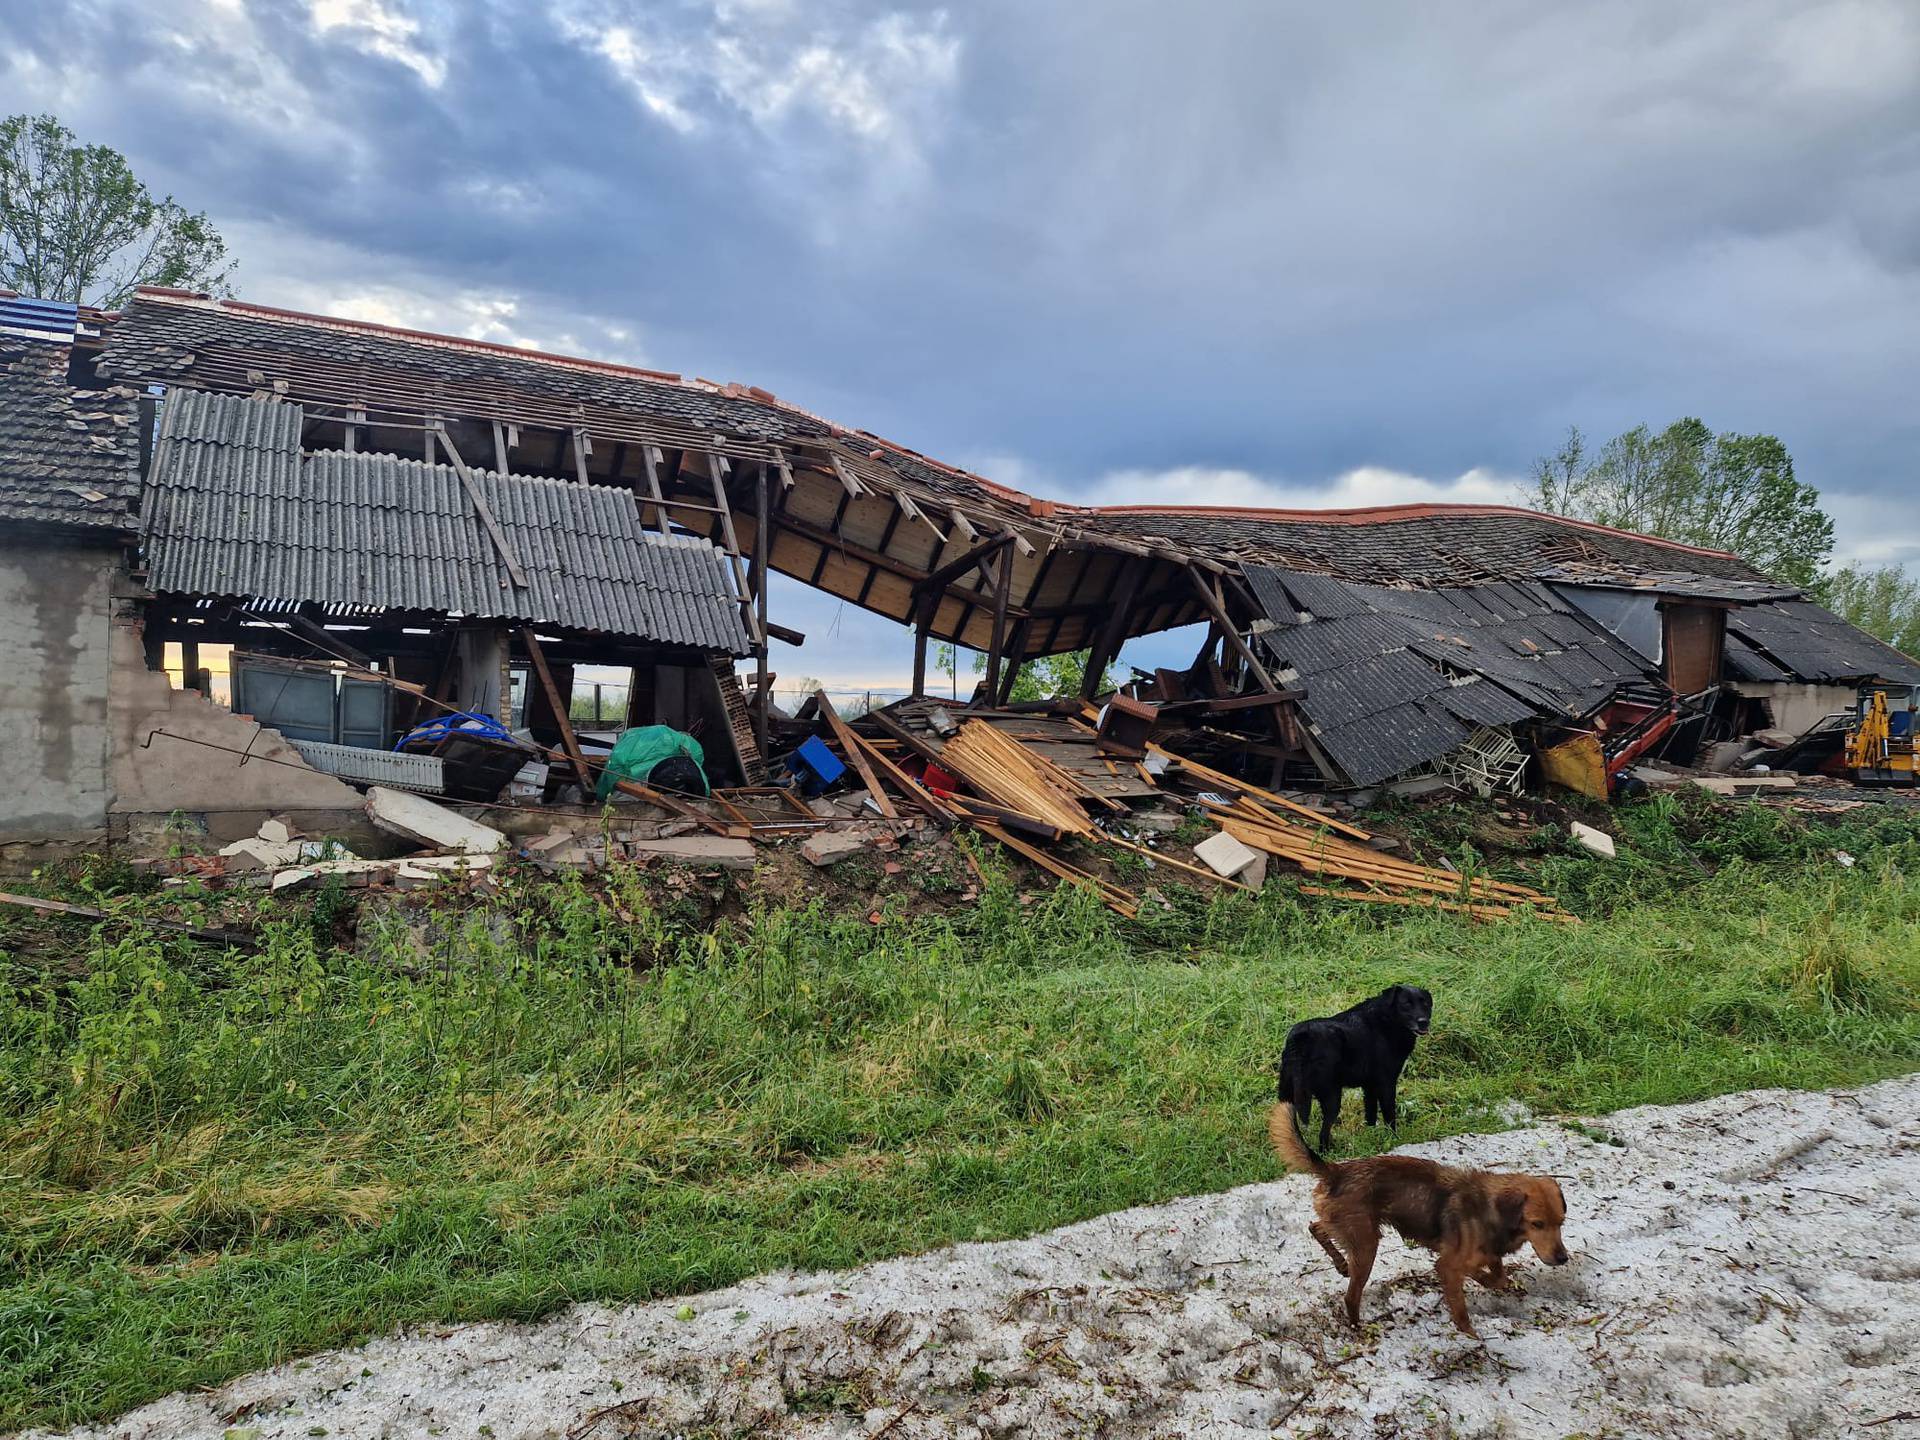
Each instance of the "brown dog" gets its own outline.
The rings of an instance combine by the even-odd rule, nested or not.
[[[1438,1252],[1436,1267],[1450,1315],[1458,1331],[1478,1338],[1465,1308],[1464,1283],[1469,1276],[1498,1291],[1510,1288],[1502,1260],[1528,1243],[1545,1263],[1558,1266],[1569,1259],[1561,1234],[1566,1205],[1558,1183],[1550,1177],[1459,1169],[1412,1157],[1383,1156],[1329,1163],[1313,1152],[1298,1131],[1292,1106],[1282,1101],[1269,1114],[1269,1134],[1274,1147],[1292,1169],[1317,1176],[1315,1207],[1318,1218],[1308,1229],[1349,1283],[1345,1308],[1357,1327],[1362,1296],[1375,1260],[1381,1225],[1390,1225],[1406,1239]]]

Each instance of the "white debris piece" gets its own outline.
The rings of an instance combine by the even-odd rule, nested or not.
[[[419,856],[407,858],[394,863],[393,876],[397,888],[410,889],[439,884],[450,879],[457,880],[471,874],[491,869],[495,856],[459,854],[446,856]]]
[[[1222,831],[1195,846],[1193,854],[1217,874],[1230,879],[1241,876],[1263,858],[1262,854]]]
[[[1694,784],[1717,795],[1730,797],[1745,793],[1771,789],[1792,789],[1797,787],[1797,777],[1793,774],[1752,773],[1738,776],[1694,776]]]
[[[1571,836],[1574,841],[1594,853],[1610,859],[1616,857],[1615,840],[1604,832],[1578,821],[1572,821],[1569,826]]]
[[[290,842],[271,843],[256,836],[243,838],[222,848],[218,854],[231,862],[226,869],[231,873],[251,868],[274,868],[296,863],[300,857],[298,845]]]
[[[801,855],[815,867],[825,867],[867,850],[870,846],[872,837],[864,831],[846,830],[824,830],[811,835],[801,847]]]
[[[709,835],[690,835],[676,838],[635,842],[631,848],[636,858],[651,856],[691,865],[746,870],[754,869],[757,857],[754,845],[749,840]]]
[[[489,853],[506,848],[509,839],[502,832],[470,820],[422,796],[375,785],[367,791],[366,813],[377,827],[440,850],[476,854]]]

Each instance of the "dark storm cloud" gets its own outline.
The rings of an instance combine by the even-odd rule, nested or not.
[[[1858,497],[1912,492],[1920,416],[1920,13],[1903,0],[1674,6],[1661,0],[1559,5],[1032,4],[1027,0],[936,7],[829,0],[437,4],[387,0],[71,0],[0,14],[0,109],[50,108],[228,226],[240,250],[242,294],[297,304],[353,303],[393,317],[584,347],[693,373],[750,380],[838,418],[1059,493],[1293,494],[1367,465],[1450,482],[1473,467],[1510,477],[1576,422],[1596,434],[1695,412],[1716,426],[1781,433],[1813,484]]]

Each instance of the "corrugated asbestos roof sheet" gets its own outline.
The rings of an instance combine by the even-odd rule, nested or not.
[[[138,396],[133,390],[76,388],[69,381],[70,344],[0,335],[0,520],[26,522],[73,531],[104,532],[130,531],[138,494]]]
[[[1535,581],[1509,581],[1431,589],[1398,589],[1242,564],[1250,590],[1277,624],[1260,632],[1260,642],[1305,690],[1299,705],[1321,747],[1353,784],[1373,784],[1442,758],[1464,742],[1474,727],[1589,714],[1621,687],[1654,679],[1654,667]]]
[[[1904,684],[1920,684],[1920,663],[1887,645],[1810,601],[1798,599],[1749,606],[1728,613],[1729,637],[1750,647],[1744,652],[1729,644],[1729,659],[1743,679],[1760,680],[1782,678],[1764,673],[1764,667],[1755,661],[1754,652],[1790,678],[1817,683],[1849,683],[1870,678]]]
[[[299,451],[303,414],[299,405],[178,389],[168,397],[146,491],[144,522],[150,582],[155,591],[472,615],[611,634],[740,655],[750,648],[723,555],[706,540],[643,531],[633,499],[625,490],[475,470],[471,474],[530,581],[526,589],[501,584],[506,573],[455,469],[387,455]]]
[[[1428,704],[1408,703],[1389,707],[1347,725],[1319,730],[1315,738],[1355,785],[1368,785],[1391,779],[1452,753],[1468,740],[1472,729],[1453,718],[1444,708]]]
[[[1317,520],[1306,517],[1265,517],[1247,513],[1151,512],[1129,509],[1073,515],[1074,524],[1091,535],[1102,533],[1282,569],[1297,575],[1331,576],[1360,584],[1473,585],[1504,579],[1531,591],[1530,581],[1542,567],[1586,563],[1648,571],[1671,570],[1677,559],[1703,575],[1750,581],[1761,579],[1749,566],[1730,556],[1680,551],[1652,539],[1572,525],[1552,516],[1527,512],[1464,512]]]
[[[1510,725],[1534,718],[1537,713],[1535,707],[1493,682],[1483,679],[1473,679],[1463,683],[1452,685],[1434,695],[1433,700],[1457,718],[1473,726],[1497,726]]]
[[[1770,660],[1735,631],[1730,628],[1726,634],[1725,667],[1728,675],[1739,681],[1769,683],[1791,682],[1795,678],[1792,673]]]
[[[1640,570],[1627,567],[1586,564],[1571,564],[1545,567],[1536,573],[1536,578],[1556,583],[1611,589],[1637,590],[1658,595],[1750,603],[1799,597],[1799,588],[1764,579],[1750,580],[1710,576],[1685,571],[1665,570]]]

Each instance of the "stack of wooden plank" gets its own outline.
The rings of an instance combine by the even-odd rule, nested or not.
[[[1095,822],[1097,811],[1128,815],[1127,806],[1042,752],[1034,736],[976,716],[942,740],[892,721],[882,731],[962,782],[969,794],[935,794],[901,771],[871,740],[847,730],[821,698],[838,739],[874,791],[879,789],[874,771],[919,807],[949,823],[967,823],[1061,878],[1091,887],[1108,905],[1129,918],[1137,913],[1141,897],[1070,862],[1046,846],[1067,838],[1125,849],[1229,889],[1251,888],[1196,864],[1136,843]],[[1563,923],[1575,923],[1552,897],[1529,887],[1417,864],[1373,848],[1369,833],[1335,817],[1148,743],[1149,763],[1131,767],[1143,789],[1198,808],[1234,839],[1298,868],[1321,883],[1300,887],[1303,894],[1371,903],[1444,909],[1484,920],[1528,913]],[[1056,723],[1091,740],[1092,727],[1067,717]]]
[[[1362,889],[1302,887],[1302,893],[1377,903],[1427,906],[1466,913],[1478,918],[1505,918],[1520,909],[1533,909],[1543,918],[1570,924],[1574,918],[1559,910],[1555,898],[1525,886],[1452,872],[1393,857],[1322,828],[1313,828],[1281,817],[1243,797],[1232,806],[1208,806],[1222,829],[1243,843],[1290,862],[1309,874],[1356,882]]]
[[[1312,875],[1354,882],[1359,888],[1301,886],[1304,894],[1374,903],[1442,908],[1484,919],[1505,918],[1524,909],[1560,923],[1575,923],[1575,918],[1560,910],[1556,898],[1528,887],[1422,865],[1384,853],[1368,844],[1373,837],[1362,829],[1152,745],[1149,751],[1165,761],[1167,777],[1188,776],[1232,793],[1230,797],[1206,792],[1192,797],[1222,829],[1241,842],[1283,860]]]
[[[1089,835],[1096,829],[1083,803],[1099,799],[1068,772],[1035,751],[1010,738],[983,721],[970,718],[940,750],[940,765],[992,801],[1068,834]]]

